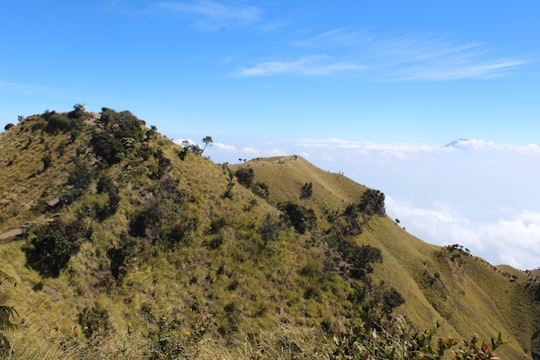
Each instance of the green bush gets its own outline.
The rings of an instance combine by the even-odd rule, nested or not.
[[[70,131],[74,129],[81,129],[84,123],[79,119],[70,118],[67,113],[58,113],[54,111],[42,113],[41,117],[46,120],[46,124],[44,128],[44,131],[50,134],[54,134],[60,132]]]
[[[111,328],[108,311],[99,304],[97,303],[92,307],[85,307],[78,315],[78,322],[81,327],[83,332],[88,339],[95,335],[101,333],[107,333]]]
[[[71,196],[72,194],[73,199],[78,197],[82,195],[88,188],[92,180],[93,176],[92,171],[87,162],[84,161],[79,158],[73,158],[73,168],[69,171],[67,179],[67,185],[72,187]]]
[[[143,128],[144,122],[138,119],[128,111],[118,113],[112,109],[102,108],[101,118],[97,121],[100,128],[96,128],[93,133],[90,143],[93,147],[94,153],[105,160],[110,165],[120,162],[130,152],[136,147],[135,144],[139,144],[144,137],[144,132]]]
[[[267,214],[260,229],[260,232],[265,248],[268,243],[273,242],[278,240],[279,236],[280,229],[280,225],[278,221],[274,219],[270,214]]]
[[[316,217],[314,212],[312,209],[308,209],[300,205],[293,203],[289,201],[289,202],[279,204],[278,207],[283,213],[284,218],[292,225],[299,234],[304,234],[308,230],[312,229],[316,223]]]
[[[119,204],[120,200],[120,196],[119,189],[114,183],[112,179],[108,175],[103,175],[98,181],[96,188],[98,194],[104,193],[108,195],[108,200],[106,204],[96,209],[96,215],[98,219],[102,221],[106,218],[115,214]]]
[[[256,195],[264,199],[268,199],[269,195],[269,189],[267,185],[265,183],[257,181],[251,188],[252,192]]]
[[[478,335],[473,335],[470,341],[461,341],[459,346],[453,349],[459,342],[454,338],[439,338],[435,342],[435,333],[439,326],[437,323],[434,328],[421,332],[416,329],[402,316],[397,316],[373,328],[368,328],[364,326],[346,329],[338,332],[334,337],[334,345],[328,359],[337,360],[361,360],[376,360],[380,359],[391,360],[438,360],[442,359],[471,360],[478,360],[495,359],[494,350],[506,342],[499,333],[498,339],[491,339],[491,346],[485,342],[479,343]]]
[[[118,247],[112,248],[107,251],[107,256],[110,262],[110,270],[112,275],[115,279],[120,281],[124,278],[127,273],[127,266],[130,259],[136,255],[137,249],[137,243],[135,239],[128,237],[127,233],[124,232],[120,234]]]
[[[39,226],[32,230],[30,242],[23,247],[27,260],[27,264],[45,277],[57,277],[62,269],[64,268],[72,256],[78,252],[83,241],[91,238],[92,233],[91,229],[83,221],[77,220],[70,222],[65,222],[60,219],[57,219],[49,223]]]
[[[308,183],[306,183],[302,186],[300,195],[300,199],[306,199],[311,197],[313,192],[312,188],[313,184],[310,182]]]
[[[378,190],[369,189],[364,192],[361,198],[360,204],[359,202],[358,206],[358,210],[368,215],[374,215],[374,214],[382,216],[385,214],[385,205],[384,203],[385,197],[384,193],[383,193]]]
[[[244,167],[243,168],[239,168],[234,174],[237,178],[239,183],[247,187],[251,187],[254,176],[254,172],[252,168],[248,168]]]

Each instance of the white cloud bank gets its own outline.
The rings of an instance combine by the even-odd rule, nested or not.
[[[436,208],[428,209],[416,207],[409,203],[396,201],[391,197],[386,197],[386,204],[389,215],[400,220],[400,225],[416,236],[428,242],[439,245],[459,244],[471,250],[472,254],[480,256],[495,264],[507,264],[519,269],[533,269],[540,266],[540,212],[534,213],[526,210],[507,218],[500,218],[485,222],[475,222],[470,220],[466,214],[460,213],[447,208]]]

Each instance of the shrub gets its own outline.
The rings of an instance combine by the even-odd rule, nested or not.
[[[367,245],[359,246],[353,238],[339,238],[334,240],[331,246],[335,247],[342,260],[345,261],[346,265],[342,270],[350,277],[356,279],[364,279],[366,275],[373,272],[372,263],[382,263],[383,259],[380,249]]]
[[[45,111],[41,116],[42,119],[46,120],[46,124],[44,128],[44,131],[50,134],[54,134],[60,132],[71,131],[73,130],[80,131],[84,125],[82,118],[72,116],[73,112],[67,113],[58,113],[55,111]]]
[[[252,168],[240,168],[235,172],[235,176],[237,177],[239,183],[249,188],[251,186],[254,176],[254,172]]]
[[[264,199],[268,199],[269,193],[269,189],[267,185],[265,183],[257,181],[251,188],[252,192],[256,195]]]
[[[260,233],[265,247],[270,242],[278,241],[280,229],[280,225],[278,221],[274,220],[270,214],[267,214],[260,229]]]
[[[462,341],[457,349],[451,349],[459,343],[453,338],[439,338],[434,342],[435,333],[440,325],[436,324],[434,328],[421,332],[416,329],[402,316],[397,316],[374,328],[367,328],[363,326],[343,330],[334,336],[334,346],[328,357],[333,360],[356,359],[373,360],[377,359],[400,360],[414,360],[427,359],[436,360],[449,358],[459,360],[466,360],[495,359],[494,350],[506,342],[499,333],[498,339],[491,339],[491,347],[485,342],[479,343],[478,335],[473,335],[470,341]],[[446,353],[451,350],[450,358]]]
[[[96,188],[98,194],[105,193],[108,195],[108,201],[106,206],[99,208],[96,212],[98,219],[103,220],[106,218],[115,214],[119,204],[120,200],[120,196],[119,189],[114,183],[112,179],[108,175],[103,175],[98,181]]]
[[[135,255],[136,251],[137,242],[133,238],[129,238],[125,232],[120,234],[119,239],[119,246],[115,248],[112,248],[107,251],[107,256],[110,262],[110,270],[113,277],[117,280],[121,281],[127,273],[127,265],[129,260]]]
[[[68,113],[68,117],[71,119],[79,119],[83,118],[86,113],[86,105],[82,104],[75,104],[72,111]]]
[[[316,217],[314,212],[312,209],[308,209],[300,205],[293,203],[289,201],[289,202],[279,204],[278,207],[283,213],[288,222],[292,225],[299,234],[304,234],[308,230],[314,227],[316,223]]]
[[[108,132],[100,131],[96,129],[93,134],[90,143],[92,145],[94,154],[99,157],[103,158],[110,166],[121,161],[123,157],[124,149],[123,145],[120,140],[116,139],[112,134]]]
[[[111,325],[109,319],[109,315],[106,309],[101,306],[100,304],[96,303],[92,308],[86,307],[78,314],[78,322],[81,327],[83,332],[87,338],[91,338],[93,336],[98,333],[105,333],[111,329]]]
[[[100,118],[97,122],[102,129],[95,129],[90,142],[96,155],[104,159],[110,165],[120,162],[126,155],[130,151],[134,148],[134,144],[140,142],[144,136],[144,132],[142,128],[144,122],[138,119],[128,111],[118,113],[112,109],[102,108],[102,113]]]
[[[302,186],[300,195],[300,199],[306,199],[311,197],[313,192],[312,187],[312,183],[310,182],[311,183],[306,183]]]
[[[376,214],[382,216],[385,214],[385,205],[384,203],[385,197],[384,193],[383,193],[378,190],[369,189],[364,192],[361,198],[361,200],[358,206],[358,210],[368,215],[372,215]]]
[[[43,162],[43,167],[42,171],[43,171],[47,170],[50,166],[52,162],[52,158],[51,158],[50,154],[46,154],[42,157],[41,161]]]
[[[35,228],[32,232],[30,243],[26,245],[22,248],[26,255],[28,265],[37,271],[43,276],[48,277],[57,277],[62,269],[66,266],[71,257],[79,251],[81,243],[86,239],[90,239],[92,232],[90,228],[82,221],[76,220],[66,223],[59,218],[47,224],[44,224]]]
[[[67,185],[73,186],[73,193],[75,197],[81,196],[90,184],[93,175],[91,170],[86,162],[78,158],[74,158],[73,168],[69,171],[67,181]]]
[[[159,214],[156,202],[137,211],[133,216],[129,224],[129,234],[134,237],[146,237],[146,230],[150,227],[154,234],[159,220]]]

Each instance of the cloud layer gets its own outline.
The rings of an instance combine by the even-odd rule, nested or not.
[[[475,222],[470,220],[466,214],[457,212],[448,207],[427,209],[416,207],[410,203],[396,201],[391,197],[387,197],[386,204],[389,215],[400,220],[400,225],[423,240],[438,245],[459,244],[471,250],[472,254],[486,258],[493,264],[507,264],[519,269],[532,269],[540,267],[540,212],[523,211],[505,218],[499,218],[484,222]]]

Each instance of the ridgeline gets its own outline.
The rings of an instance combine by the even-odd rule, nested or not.
[[[393,339],[408,337],[417,343],[423,330],[441,324],[429,345],[437,349],[437,341],[464,351],[457,339],[496,339],[502,333],[507,342],[495,350],[503,359],[540,358],[540,283],[537,271],[521,271],[505,266],[495,267],[457,244],[436,247],[413,237],[385,214],[383,192],[360,185],[340,174],[319,169],[297,155],[255,159],[238,164],[216,164],[204,157],[204,148],[194,145],[179,146],[129,112],[103,108],[101,113],[89,113],[78,104],[70,113],[50,111],[20,119],[19,124],[8,124],[0,137],[0,276],[0,304],[1,326],[6,318],[10,325],[0,328],[0,352],[11,359],[165,359],[169,358],[344,359],[360,354],[360,344],[374,346],[373,340],[398,323],[401,333],[393,332]]]

